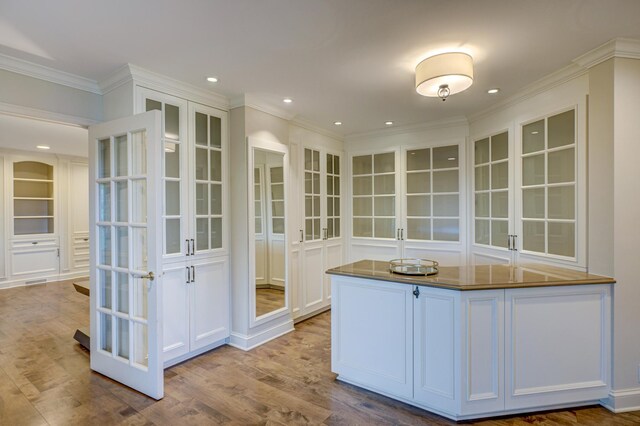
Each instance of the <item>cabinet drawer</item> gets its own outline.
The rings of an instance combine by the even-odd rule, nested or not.
[[[14,240],[11,241],[11,249],[14,250],[37,249],[46,248],[57,248],[58,244],[57,238],[32,238],[34,239]]]
[[[12,271],[13,275],[23,275],[57,272],[59,267],[57,247],[39,247],[34,249],[15,250],[11,253]]]

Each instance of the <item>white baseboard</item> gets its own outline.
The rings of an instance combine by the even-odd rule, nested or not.
[[[89,270],[83,270],[81,271],[76,271],[46,276],[15,279],[14,280],[0,281],[0,289],[19,287],[29,285],[27,282],[38,280],[42,280],[42,284],[62,281],[69,280],[77,278],[82,278],[86,277],[88,279],[89,274]]]
[[[628,388],[630,389],[616,390],[611,390],[608,398],[600,401],[602,406],[615,413],[619,413],[640,410],[640,388]]]
[[[199,349],[177,357],[173,359],[164,362],[164,368],[166,369],[173,366],[192,358],[200,355],[217,348],[223,345],[228,343],[229,338],[225,338]]]
[[[294,330],[294,325],[292,320],[289,320],[284,323],[274,326],[256,334],[246,335],[232,332],[230,336],[229,345],[245,351],[248,351],[267,342],[290,332]]]

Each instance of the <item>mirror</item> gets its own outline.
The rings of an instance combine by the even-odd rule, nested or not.
[[[283,310],[287,307],[286,274],[285,204],[285,153],[253,147],[253,190],[255,225],[254,229],[255,265],[255,319],[260,318],[274,312]]]

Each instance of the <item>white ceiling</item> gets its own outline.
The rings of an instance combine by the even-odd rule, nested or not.
[[[400,126],[470,115],[514,94],[517,90],[571,63],[575,58],[615,37],[640,38],[640,0],[232,0],[185,1],[165,0],[29,0],[0,0],[0,52],[100,82],[127,62],[225,95],[232,99],[244,94],[289,110],[299,118],[344,135],[371,131],[385,127],[384,122],[390,119]],[[415,94],[413,67],[427,55],[445,50],[459,50],[473,55],[475,66],[474,86],[444,102]],[[205,78],[212,74],[221,80],[216,84],[206,83]],[[501,87],[501,93],[491,96],[485,92],[492,87]],[[290,96],[295,102],[285,106],[280,100]],[[345,123],[340,128],[332,125],[337,119]]]
[[[15,116],[0,114],[0,148],[16,149],[26,151],[34,151],[51,154],[60,154],[81,157],[88,157],[88,130],[80,127]],[[40,145],[50,146],[50,150],[41,150],[36,147]]]

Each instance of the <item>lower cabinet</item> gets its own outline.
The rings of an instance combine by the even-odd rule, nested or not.
[[[42,277],[50,277],[59,273],[59,242],[57,236],[49,237],[42,237],[38,236],[30,239],[15,239],[11,241],[11,269],[13,277],[24,279],[28,285],[30,280],[37,281]]]
[[[167,367],[204,352],[225,343],[230,333],[230,289],[228,256],[223,257],[199,259],[165,265],[163,279],[163,324],[164,362]]]
[[[332,371],[339,375],[339,379],[380,393],[453,419],[459,420],[596,402],[609,394],[610,330],[610,284],[469,291],[461,291],[346,277],[332,276]]]

